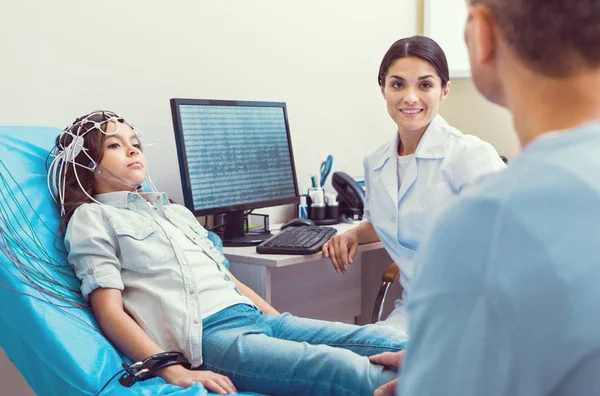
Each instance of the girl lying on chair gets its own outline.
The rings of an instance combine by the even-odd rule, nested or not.
[[[231,274],[223,264],[224,258],[208,238],[208,233],[185,207],[170,203],[166,195],[157,191],[148,176],[139,136],[131,124],[110,111],[97,111],[77,119],[57,137],[53,161],[49,169],[49,186],[61,209],[62,223],[69,260],[81,282],[82,293],[89,301],[101,329],[112,342],[135,362],[164,351],[181,351],[191,364],[192,371],[175,364],[157,372],[168,383],[186,387],[199,381],[208,389],[221,394],[249,391],[275,395],[366,395],[396,377],[396,371],[370,363],[367,356],[383,352],[403,350],[404,344],[403,333],[392,328],[371,325],[363,327],[294,317],[288,313],[281,314]],[[150,191],[141,190],[144,180]]]

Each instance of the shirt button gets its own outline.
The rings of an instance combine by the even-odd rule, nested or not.
[[[194,294],[194,290],[190,290],[190,292],[189,293],[193,295]]]
[[[138,194],[134,194],[131,196],[135,199],[139,198],[138,197]]]
[[[390,220],[391,222],[395,222],[396,221],[396,217],[391,217]]]
[[[87,272],[88,275],[92,275],[94,272],[94,270],[93,269],[89,269]]]

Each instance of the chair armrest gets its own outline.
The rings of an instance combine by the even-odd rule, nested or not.
[[[396,263],[391,263],[382,275],[382,282],[386,282],[393,283],[397,281],[398,281],[400,274],[400,270]]]

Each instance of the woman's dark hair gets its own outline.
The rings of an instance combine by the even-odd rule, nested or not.
[[[93,172],[89,169],[94,167],[89,158],[90,156],[97,165],[101,162],[104,153],[103,145],[106,135],[99,130],[94,128],[94,123],[101,123],[109,119],[108,115],[103,112],[96,112],[77,118],[73,123],[70,129],[73,134],[69,133],[61,133],[56,139],[56,147],[69,147],[74,138],[74,135],[80,135],[74,130],[81,125],[81,131],[91,130],[83,135],[83,146],[86,150],[85,154],[83,149],[75,158],[75,162],[82,166],[74,166],[70,161],[65,161],[63,173],[64,181],[64,209],[65,213],[61,220],[60,227],[60,231],[64,233],[70,219],[75,211],[81,204],[94,202],[87,195],[94,196],[96,193]],[[87,117],[87,122],[82,124],[79,123]],[[101,127],[104,132],[106,128],[105,122]],[[79,181],[75,176],[76,171]],[[88,195],[85,194],[82,188],[86,191]]]
[[[378,80],[379,86],[383,87],[385,84],[385,79],[389,69],[393,62],[401,58],[415,57],[420,58],[428,62],[436,71],[442,82],[442,88],[446,87],[449,80],[449,71],[446,57],[444,52],[440,46],[433,40],[427,37],[418,35],[401,39],[395,42],[388,50],[383,58],[379,69]]]

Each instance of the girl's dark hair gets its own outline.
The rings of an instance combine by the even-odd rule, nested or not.
[[[65,215],[61,218],[60,231],[64,233],[70,219],[75,211],[81,204],[94,202],[82,191],[83,187],[89,196],[94,196],[96,192],[93,172],[88,169],[94,167],[89,158],[90,156],[97,165],[101,162],[104,152],[103,145],[106,135],[99,130],[94,128],[94,123],[101,123],[109,118],[104,112],[96,112],[77,118],[73,123],[74,127],[71,127],[72,132],[76,135],[75,130],[82,119],[87,118],[88,122],[81,124],[82,131],[91,130],[83,135],[83,146],[87,151],[87,155],[82,151],[75,158],[75,162],[83,166],[75,166],[68,161],[65,161],[63,175],[64,179],[64,205]],[[56,139],[56,147],[68,147],[74,138],[72,134],[62,133]],[[102,131],[106,131],[106,124],[101,124]],[[80,182],[78,182],[75,176],[76,171]]]
[[[379,87],[383,87],[385,83],[385,79],[389,69],[393,62],[401,58],[415,57],[420,58],[428,62],[436,71],[442,82],[442,88],[446,87],[449,80],[449,71],[446,57],[444,52],[440,46],[433,40],[427,37],[418,35],[401,39],[395,42],[388,50],[383,58],[379,69],[378,80]]]

